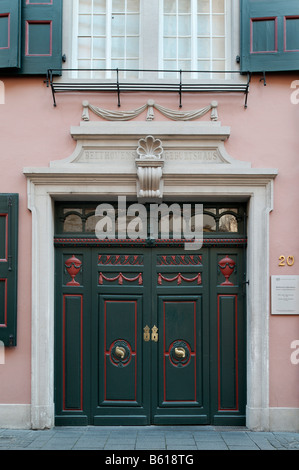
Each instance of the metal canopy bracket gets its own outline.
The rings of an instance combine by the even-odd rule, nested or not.
[[[217,83],[215,79],[200,81],[197,77],[187,83],[183,82],[183,75],[185,72],[181,70],[145,70],[119,69],[49,69],[47,73],[46,84],[51,87],[54,107],[56,104],[56,93],[81,92],[116,92],[118,107],[121,106],[120,94],[124,92],[171,92],[179,94],[179,107],[182,108],[182,94],[190,92],[221,93],[244,93],[245,97],[244,107],[247,108],[249,88],[251,77],[251,73],[247,72],[247,81],[242,82],[223,80]],[[94,80],[80,82],[76,80],[67,82],[59,80],[53,81],[58,72],[85,72],[114,72],[116,75],[116,80],[110,79],[98,81]],[[159,74],[168,73],[173,73],[175,77],[179,76],[178,82],[167,82],[160,79],[155,82],[147,82],[139,80],[132,82],[124,80],[121,82],[119,76],[119,72],[154,72]],[[187,71],[188,74],[200,74],[204,73],[213,74],[240,74],[240,71],[215,71],[211,72],[205,71]],[[264,74],[264,85],[265,83],[265,72]]]

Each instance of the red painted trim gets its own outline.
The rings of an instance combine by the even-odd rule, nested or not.
[[[6,47],[0,47],[0,50],[10,49],[10,13],[3,13],[5,14],[0,14],[0,17],[8,17],[8,46]]]
[[[147,240],[145,239],[140,239],[132,240],[128,239],[100,240],[97,238],[67,238],[55,237],[54,240],[55,245],[62,246],[94,246],[99,247],[104,246],[113,247],[117,246],[118,247],[126,246],[133,247],[139,246],[144,247],[148,247]],[[211,238],[207,238],[203,240],[203,246],[243,246],[247,244],[247,238],[227,238],[223,239]],[[153,247],[166,246],[182,246],[186,243],[188,243],[188,240],[180,239],[175,240],[173,239],[170,239],[162,241],[160,240],[155,240]]]
[[[105,299],[104,302],[104,399],[105,403],[122,403],[120,402],[136,403],[137,399],[137,300],[129,299],[131,300],[119,300]],[[130,348],[132,355],[135,359],[135,385],[134,383],[135,391],[135,396],[133,400],[122,399],[122,400],[107,399],[107,359],[110,358],[111,347],[107,348],[107,335],[106,337],[107,329],[107,311],[106,307],[108,302],[113,303],[135,303],[135,349]],[[116,338],[113,342],[113,345],[117,340],[121,340],[121,338]]]
[[[63,294],[63,411],[83,411],[83,294]],[[80,337],[81,345],[80,357],[81,377],[81,382],[80,386],[81,400],[80,407],[79,409],[75,408],[66,408],[65,403],[65,388],[66,390],[65,381],[65,372],[66,366],[65,361],[66,363],[65,352],[65,301],[66,297],[77,297],[81,298],[81,313],[80,311],[81,319],[81,339]]]
[[[8,214],[6,213],[2,213],[1,212],[0,217],[5,217],[6,221],[5,219],[5,259],[0,259],[0,262],[7,262],[8,260]]]
[[[239,410],[239,394],[238,381],[239,383],[238,376],[238,327],[237,329],[238,324],[237,320],[238,308],[237,306],[238,294],[217,294],[217,325],[218,347],[218,411],[235,411]],[[220,366],[221,362],[220,345],[220,297],[235,297],[235,348],[236,352],[235,359],[235,367],[236,373],[235,378],[236,400],[236,404],[235,408],[221,408],[221,377]]]
[[[0,282],[4,282],[5,284],[5,299],[4,306],[5,304],[4,319],[4,323],[0,325],[1,328],[6,328],[7,326],[7,279],[5,278],[1,279],[0,278]]]
[[[250,52],[251,54],[270,53],[278,52],[278,48],[277,29],[277,17],[261,17],[259,18],[250,18]],[[263,21],[267,21],[265,20],[274,20],[275,22],[275,50],[267,51],[253,51],[253,22]]]
[[[299,16],[293,15],[295,16],[285,16],[284,19],[284,52],[298,52],[299,50],[299,49],[287,49],[286,46],[286,20],[289,19],[299,19]]]
[[[53,5],[53,0],[49,0],[51,1],[46,3],[44,2],[31,2],[30,0],[26,0],[26,5],[30,5],[32,6],[39,5],[43,6],[44,5]]]
[[[165,305],[168,303],[178,303],[178,301],[163,301],[163,380],[164,388],[163,399],[164,403],[197,403],[196,397],[197,395],[197,377],[196,370],[197,372],[196,359],[196,352],[197,348],[196,339],[196,301],[181,300],[180,303],[194,303],[194,351],[190,353],[190,361],[192,356],[194,359],[194,400],[166,400],[166,357],[170,360],[169,355],[169,350],[170,349],[166,350],[166,335],[165,312]]]
[[[100,254],[99,256],[98,254],[98,265],[128,265],[132,266],[137,265],[143,265],[143,256],[141,255],[112,255],[114,254],[104,255]],[[133,260],[132,262],[132,258],[133,256]],[[101,259],[104,258],[103,260]]]
[[[52,56],[52,45],[53,41],[52,36],[52,21],[45,21],[27,20],[25,23],[25,55],[29,57],[47,57]],[[29,24],[49,24],[50,26],[50,53],[48,54],[30,54],[29,51]]]
[[[196,261],[195,257],[196,255],[161,255],[159,259],[158,260],[157,265],[167,265],[165,266],[172,265],[195,265],[202,266],[202,255],[197,255],[198,257],[198,261]]]

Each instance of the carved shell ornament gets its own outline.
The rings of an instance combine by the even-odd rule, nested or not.
[[[150,135],[145,138],[140,139],[138,143],[137,153],[140,159],[161,159],[163,151],[162,142],[158,139],[156,139],[152,136]]]

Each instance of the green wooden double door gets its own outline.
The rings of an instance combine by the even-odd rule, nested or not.
[[[156,248],[124,247],[60,248],[56,248],[55,393],[56,425],[117,425],[184,424],[245,425],[246,384],[245,355],[246,350],[243,248],[204,248],[197,252],[186,251],[182,248]]]

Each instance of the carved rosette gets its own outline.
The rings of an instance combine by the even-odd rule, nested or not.
[[[162,144],[160,140],[156,139],[152,136],[147,136],[147,137],[139,140],[137,151],[138,156],[136,160],[137,172],[137,195],[143,202],[147,201],[160,200],[163,195],[163,180],[162,180],[164,161],[162,158],[163,150]]]

